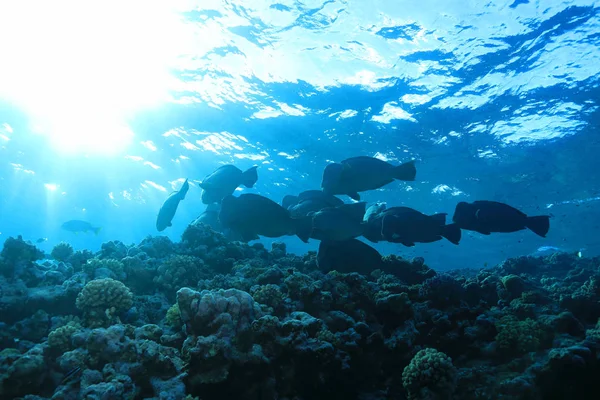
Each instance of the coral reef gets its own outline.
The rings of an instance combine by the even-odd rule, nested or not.
[[[99,252],[73,251],[67,244],[58,245],[48,261],[40,250],[19,238],[8,238],[0,255],[0,345],[0,398],[37,400],[89,398],[170,399],[396,399],[592,399],[600,392],[600,318],[600,259],[586,259],[567,254],[510,259],[490,269],[435,272],[420,257],[409,261],[395,256],[384,257],[383,266],[367,275],[318,270],[315,252],[296,257],[276,242],[269,251],[263,245],[232,242],[203,225],[190,225],[178,244],[163,237],[149,237],[137,246],[109,241]]]

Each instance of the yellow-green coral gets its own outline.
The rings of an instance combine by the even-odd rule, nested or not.
[[[72,322],[68,324],[60,327],[50,332],[48,336],[48,344],[50,349],[54,350],[58,353],[62,353],[75,349],[71,341],[72,335],[80,329],[80,324]]]
[[[427,348],[418,352],[404,369],[402,376],[404,389],[407,391],[408,399],[414,400],[419,399],[444,398],[449,398],[456,387],[457,375],[457,371],[452,362],[451,358],[443,353],[431,348]]]
[[[51,256],[51,257],[58,261],[66,261],[72,254],[73,256],[74,251],[73,247],[69,244],[65,242],[62,242],[58,244],[52,249]]]
[[[182,287],[191,286],[195,286],[200,278],[200,273],[204,265],[204,261],[200,258],[186,255],[175,255],[164,262],[157,270],[158,276],[154,277],[154,282],[172,292],[176,291]]]
[[[178,303],[176,303],[168,309],[166,315],[166,323],[171,326],[175,328],[178,328],[182,326],[181,314]]]
[[[496,327],[498,331],[496,338],[497,346],[499,351],[508,351],[520,354],[538,350],[545,333],[541,324],[532,319],[528,318],[521,322],[513,316],[505,316],[496,323]]]
[[[76,302],[76,307],[84,312],[86,319],[86,324],[91,327],[105,326],[119,322],[117,314],[130,309],[133,303],[133,297],[131,291],[122,282],[108,278],[94,280],[87,283],[77,297]]]
[[[275,308],[281,306],[285,299],[285,295],[284,294],[277,285],[271,284],[267,284],[259,286],[253,291],[252,296],[256,302]]]
[[[124,267],[123,263],[118,260],[114,259],[100,259],[92,258],[87,261],[87,263],[82,266],[82,271],[86,273],[90,278],[93,278],[96,270],[101,268],[105,268],[110,270],[115,273],[115,275],[119,276],[123,275]]]

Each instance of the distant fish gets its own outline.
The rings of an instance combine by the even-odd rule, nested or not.
[[[81,232],[87,233],[87,232],[91,231],[98,235],[102,228],[100,227],[93,227],[89,222],[80,220],[71,220],[62,224],[61,228],[67,231],[77,234]]]
[[[472,203],[461,202],[457,204],[453,218],[453,221],[462,229],[475,231],[488,236],[492,232],[502,232],[506,233],[519,231],[527,228],[544,238],[550,229],[549,216],[536,216],[530,217],[517,209],[506,204],[492,201],[476,201]]]
[[[47,238],[43,237],[45,238],[40,238],[35,241],[37,242],[35,243],[40,244],[44,242],[48,241],[48,238]]]
[[[216,203],[220,203],[223,198],[234,193],[235,189],[241,185],[252,188],[258,179],[257,166],[254,166],[243,172],[243,171],[233,165],[224,165],[219,168],[204,178],[199,186],[203,189],[201,195],[201,199],[204,204]]]
[[[363,219],[365,212],[366,202],[358,202],[360,203],[345,204],[335,207],[325,208],[311,215],[312,215],[312,230],[311,237],[320,240],[343,241],[358,237],[363,234],[364,228]]]
[[[311,218],[293,219],[288,211],[275,202],[263,196],[255,194],[243,194],[237,197],[230,195],[226,197],[222,200],[221,209],[219,216],[219,220],[224,228],[228,228],[243,236],[247,241],[255,239],[258,239],[258,235],[274,238],[290,235],[297,235],[303,242],[308,242],[311,228]]]
[[[427,215],[408,207],[393,207],[386,210],[382,213],[381,224],[381,235],[384,240],[396,243],[400,243],[408,247],[412,247],[417,243],[431,243],[445,238],[454,244],[458,245],[461,238],[461,229],[455,224],[446,225],[446,213]],[[370,223],[376,223],[373,219]]]
[[[321,241],[318,249],[317,258],[317,266],[324,272],[335,270],[342,273],[347,273],[356,272],[364,274],[368,274],[374,270],[383,268],[383,263],[382,256],[378,251],[360,240],[355,239],[351,239],[346,241]]]
[[[180,201],[184,200],[187,193],[189,189],[189,184],[187,178],[179,191],[172,192],[162,205],[157,216],[156,227],[159,232],[163,231],[168,227],[172,226],[172,220],[177,210]]]
[[[327,165],[324,171],[321,186],[325,193],[333,195],[339,195],[344,194],[356,200],[360,200],[359,192],[377,189],[382,187],[390,183],[395,180],[414,181],[416,176],[416,170],[414,161],[410,161],[406,163],[396,166],[382,160],[373,157],[362,156],[346,159],[340,163],[335,163]]]

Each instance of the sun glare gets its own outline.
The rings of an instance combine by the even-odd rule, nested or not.
[[[135,112],[159,105],[168,99],[173,80],[168,70],[176,60],[183,26],[171,1],[112,0],[91,2],[70,0],[42,1],[23,1],[0,2],[0,95],[24,109],[30,118],[33,132],[46,136],[57,150],[69,152],[116,153],[124,150],[134,137],[126,122]]]

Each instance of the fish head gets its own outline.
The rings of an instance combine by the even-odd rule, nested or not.
[[[236,219],[237,209],[237,199],[234,195],[229,195],[224,197],[221,203],[221,208],[219,214],[219,219],[224,226],[228,226],[228,223]]]
[[[452,220],[453,222],[458,223],[469,220],[473,217],[476,210],[472,205],[466,202],[460,202],[456,205]]]
[[[287,195],[283,197],[281,204],[283,208],[288,209],[298,204],[299,200],[299,196]]]
[[[326,166],[324,170],[322,180],[321,187],[326,194],[335,194],[331,193],[332,189],[340,182],[344,169],[344,165],[337,163],[331,163]]]

